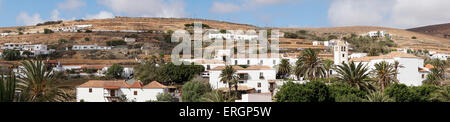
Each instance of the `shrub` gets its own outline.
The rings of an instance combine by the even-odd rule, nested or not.
[[[205,84],[201,82],[193,81],[189,81],[191,82],[188,82],[182,86],[182,101],[185,102],[200,102],[203,95],[206,93],[211,91],[209,84]]]
[[[316,81],[312,81],[305,84],[297,84],[290,82],[289,82],[282,86],[282,87],[279,92],[275,95],[275,98],[277,102],[330,102],[334,100],[330,97],[330,93],[328,87],[322,82]]]
[[[108,46],[113,46],[126,45],[127,43],[123,40],[111,40],[113,41],[108,41],[106,42]]]
[[[55,33],[51,30],[46,28],[45,30],[44,28],[44,34],[48,34]]]

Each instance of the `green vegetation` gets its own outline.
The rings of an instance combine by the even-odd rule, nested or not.
[[[25,68],[21,71],[25,74],[25,78],[18,78],[19,82],[17,83],[17,87],[21,92],[20,96],[18,99],[19,102],[61,102],[68,101],[74,99],[74,96],[70,95],[64,91],[72,88],[65,86],[60,86],[56,85],[56,81],[52,71],[46,68],[45,64],[41,61],[28,61],[30,60],[21,62],[21,64]]]
[[[177,102],[177,99],[170,94],[166,92],[164,93],[160,93],[155,97],[157,97],[157,101],[160,102]]]
[[[237,72],[234,68],[233,70],[233,66],[229,65],[224,68],[226,69],[223,69],[221,74],[220,75],[220,81],[224,83],[228,83],[229,90],[228,93],[229,93],[228,96],[231,97],[232,89],[233,86],[236,93],[239,91],[238,90],[238,82],[239,76],[235,73]],[[234,94],[236,95],[238,94],[236,94]]]
[[[106,75],[108,77],[117,78],[115,79],[120,79],[122,76],[122,72],[123,74],[124,67],[118,64],[113,64],[112,66],[108,68]]]
[[[183,65],[185,64],[179,65],[179,66],[172,63],[167,63],[166,65],[161,55],[158,59],[155,55],[153,58],[147,59],[146,63],[142,64],[139,65],[135,67],[136,75],[135,75],[137,79],[141,80],[144,84],[149,83],[152,81],[159,81],[164,82],[167,84],[183,84],[183,83],[191,80],[197,75],[204,71],[204,67],[200,65],[193,65],[195,64],[187,65]],[[151,69],[153,70],[148,70]]]
[[[394,47],[398,46],[395,43],[395,42],[389,39],[390,40],[382,40],[379,38],[373,38],[366,36],[358,36],[354,34],[353,34],[349,37],[345,37],[342,39],[352,44],[351,47],[357,52],[361,52],[368,53],[369,56],[377,56],[381,54],[385,54],[390,53],[391,49],[389,48]]]
[[[209,84],[205,84],[201,82],[193,81],[192,81],[185,83],[182,87],[182,92],[183,90],[182,97],[182,101],[185,102],[201,102],[201,100],[204,94],[211,91]]]
[[[292,71],[292,68],[290,64],[288,59],[282,59],[280,64],[278,66],[278,70],[277,77],[278,75],[280,79],[281,78],[283,79],[289,77]]]
[[[291,82],[289,82],[282,86],[279,92],[276,93],[275,100],[277,102],[332,102],[333,100],[330,94],[330,92],[327,86],[323,82],[317,81],[313,81],[305,84],[298,84]]]
[[[2,74],[2,76],[0,80],[0,102],[14,102],[16,98],[15,94],[16,86],[17,81],[16,80],[15,73],[11,71],[10,71],[8,75],[6,75],[6,79]]]
[[[44,28],[44,34],[48,34],[55,33],[51,30],[46,28],[45,30]]]
[[[322,78],[326,75],[326,71],[325,70],[322,62],[324,62],[318,56],[318,52],[315,50],[311,49],[307,49],[303,51],[302,56],[300,56],[296,63],[296,65],[294,69],[294,74],[299,78],[303,77],[306,79],[311,80],[317,78]]]
[[[193,28],[195,25],[195,23],[190,23],[192,24],[185,24],[184,26],[187,28]],[[210,29],[211,27],[210,26],[206,24],[202,24],[202,28]]]
[[[43,23],[39,23],[35,26],[39,26],[50,25],[59,24],[63,22],[64,21],[59,20],[61,21],[48,21]]]
[[[109,46],[113,46],[126,45],[127,43],[123,40],[111,40],[113,41],[108,41],[105,43]]]
[[[7,49],[6,51],[5,49],[2,55],[2,57],[4,60],[11,61],[20,60],[21,58],[20,51],[16,50],[11,50]]]

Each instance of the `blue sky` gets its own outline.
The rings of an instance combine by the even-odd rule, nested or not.
[[[450,0],[0,0],[0,27],[12,26],[31,25],[44,21],[55,20],[61,20],[103,18],[108,18],[116,16],[149,17],[178,17],[199,18],[228,21],[267,27],[324,27],[347,26],[359,25],[378,26],[383,26],[401,28],[407,28],[435,24],[450,23],[450,11]]]

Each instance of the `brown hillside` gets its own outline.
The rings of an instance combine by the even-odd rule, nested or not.
[[[408,31],[412,31],[425,34],[431,35],[444,38],[450,39],[450,23],[445,24],[433,25],[421,27],[416,28],[408,29]]]

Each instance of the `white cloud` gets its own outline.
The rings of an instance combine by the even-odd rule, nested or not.
[[[32,16],[31,17],[28,13],[24,12],[21,12],[16,18],[16,23],[25,25],[29,26],[30,25],[35,25],[39,23],[43,22],[43,21],[39,14],[37,14],[37,13]]]
[[[66,0],[66,1],[62,3],[58,3],[58,9],[65,10],[75,10],[81,7],[82,7],[86,6],[86,2],[85,2],[81,0]]]
[[[296,1],[301,1],[299,0],[239,0],[238,3],[224,2],[220,2],[218,1],[214,2],[212,6],[209,10],[210,12],[217,13],[232,13],[241,11],[245,10],[249,10],[265,6],[270,5],[272,5],[284,3]]]
[[[49,18],[53,21],[61,20],[60,15],[59,17],[60,13],[59,10],[56,9],[51,12],[51,17]]]
[[[87,14],[86,19],[101,19],[114,18],[114,17],[113,13],[105,11],[102,11],[97,14],[93,15],[88,15]]]
[[[185,16],[185,4],[183,0],[98,0],[99,3],[104,5],[110,8],[115,12],[120,13],[124,13],[131,16],[153,17],[181,17]]]
[[[450,22],[450,8],[447,6],[450,6],[450,0],[334,0],[331,4],[328,13],[328,18],[333,26],[349,26],[358,25],[381,26],[385,26],[401,28],[409,28],[426,25],[446,23]]]

